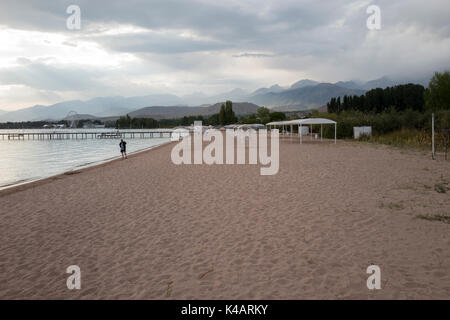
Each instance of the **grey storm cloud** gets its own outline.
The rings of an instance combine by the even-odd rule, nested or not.
[[[95,23],[117,23],[133,25],[154,30],[167,29],[188,29],[212,39],[210,42],[179,39],[175,37],[142,39],[150,45],[139,45],[132,34],[127,41],[125,35],[116,36],[116,39],[97,39],[106,42],[114,48],[123,51],[128,41],[130,51],[154,50],[155,47],[161,47],[160,51],[175,52],[206,50],[229,46],[259,49],[263,46],[270,49],[284,50],[283,45],[295,43],[300,45],[303,35],[320,26],[326,25],[344,14],[346,1],[340,0],[328,1],[326,5],[309,0],[285,1],[256,1],[226,2],[221,6],[214,1],[181,1],[159,0],[146,1],[140,0],[130,0],[126,1],[76,1],[81,10],[83,28]],[[17,28],[58,32],[67,32],[65,27],[66,9],[74,1],[18,1],[4,0],[3,5],[8,9],[0,12],[1,23]],[[110,40],[116,40],[119,44],[112,44]]]
[[[37,61],[34,62],[24,58],[17,58],[19,66],[0,68],[0,85],[24,85],[41,90],[70,91],[84,90],[93,87],[101,87],[101,82],[96,79],[100,74],[100,70],[85,69],[81,68],[76,68],[72,66],[57,66]]]
[[[317,80],[332,81],[356,79],[369,80],[382,76],[421,76],[450,68],[450,24],[448,18],[450,4],[449,0],[325,0],[237,0],[229,1],[185,0],[107,0],[101,1],[79,0],[57,0],[53,1],[31,0],[2,0],[0,4],[0,25],[13,29],[50,32],[68,37],[64,44],[75,47],[84,41],[91,41],[108,52],[132,55],[141,61],[127,72],[125,67],[120,69],[124,76],[152,76],[156,70],[169,71],[177,77],[176,71],[187,73],[200,84],[226,78],[229,88],[244,83],[255,88],[268,79],[254,80],[263,68],[266,74],[281,75],[296,73]],[[1,70],[0,84],[18,83],[32,87],[59,90],[83,90],[87,87],[101,87],[105,83],[95,79],[113,76],[106,70],[61,65],[41,64],[35,62]],[[373,3],[381,8],[382,30],[371,31],[366,28],[366,8]],[[80,6],[82,28],[78,32],[66,29],[66,8],[73,4]],[[104,33],[105,29],[115,26],[131,26],[141,31],[137,32]],[[242,64],[250,61],[256,65],[253,70],[232,69],[233,63]],[[287,84],[285,79],[272,79],[276,82]],[[254,77],[245,79],[250,74]]]
[[[122,52],[142,52],[163,54],[182,53],[201,51],[214,51],[233,47],[233,45],[212,41],[199,40],[186,38],[174,35],[158,34],[147,32],[146,33],[132,34],[125,34],[97,37],[92,39],[111,49]]]
[[[361,45],[368,31],[365,27],[366,14],[365,10],[369,4],[378,4],[382,9],[383,26],[388,29],[415,27],[420,31],[431,29],[444,38],[449,36],[450,29],[446,13],[450,7],[448,0],[431,0],[426,3],[421,0],[375,1],[353,0],[334,0],[324,1],[302,0],[288,1],[284,0],[232,1],[220,3],[215,1],[132,0],[124,1],[96,1],[80,0],[75,3],[81,7],[83,29],[96,23],[116,23],[132,25],[153,30],[178,29],[194,30],[198,35],[206,36],[211,40],[182,39],[172,35],[146,35],[124,34],[96,39],[113,50],[135,52],[143,52],[174,53],[235,48],[239,51],[269,51],[281,53],[332,55],[343,47],[350,50]],[[0,21],[8,26],[30,30],[43,30],[62,33],[68,32],[65,27],[66,8],[75,2],[72,0],[48,1],[32,0],[27,1],[3,0]],[[342,23],[339,28],[331,27],[337,22]]]
[[[246,53],[236,54],[232,56],[235,58],[244,58],[242,57],[248,58],[246,57],[255,58],[266,58],[271,57],[274,55],[259,53],[252,53],[244,52]]]

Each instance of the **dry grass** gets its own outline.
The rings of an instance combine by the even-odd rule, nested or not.
[[[417,218],[429,221],[438,221],[450,224],[450,216],[448,216],[433,214],[435,215],[418,215],[416,216]]]
[[[382,203],[378,206],[381,208],[389,208],[391,210],[402,210],[404,209],[404,205],[401,203],[397,203],[391,202],[387,204]]]
[[[396,147],[405,148],[410,148],[427,149],[431,150],[431,136],[428,132],[417,130],[405,129],[378,136],[373,136],[369,138],[362,138],[363,141],[388,145]]]
[[[448,189],[449,191],[450,189],[446,185],[446,183],[437,183],[439,184],[435,184],[434,188],[436,192],[441,193],[446,193]]]

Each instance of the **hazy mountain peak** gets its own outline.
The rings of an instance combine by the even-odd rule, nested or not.
[[[335,83],[335,85],[345,88],[352,89],[359,89],[361,87],[361,83],[358,82],[353,80],[349,80],[351,81],[340,81]]]
[[[260,94],[273,93],[277,93],[285,90],[285,89],[277,84],[275,84],[267,88],[260,88],[251,93],[250,96],[254,96]]]
[[[376,88],[384,88],[396,85],[396,82],[395,82],[388,77],[387,76],[383,76],[383,77],[377,79],[371,80],[362,85],[362,89],[366,90],[370,90]]]
[[[304,79],[299,81],[298,81],[293,84],[292,84],[290,88],[293,89],[302,88],[308,86],[313,86],[318,84],[319,82],[312,80],[308,79]]]
[[[236,88],[232,90],[228,93],[230,94],[235,95],[246,95],[247,93],[246,91],[240,88]]]
[[[268,88],[272,90],[284,89],[282,87],[277,84],[274,84],[276,85],[272,85],[271,87]]]

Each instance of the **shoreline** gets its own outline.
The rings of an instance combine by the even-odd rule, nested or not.
[[[90,164],[85,164],[79,165],[70,170],[62,172],[52,176],[35,179],[17,181],[19,182],[14,183],[0,187],[0,198],[7,195],[22,191],[51,182],[57,180],[63,179],[64,177],[79,173],[88,171],[92,169],[99,168],[113,163],[117,161],[122,160],[121,155],[116,158],[110,158],[93,162]],[[172,143],[170,140],[166,142],[159,145],[153,146],[135,151],[127,155],[129,159],[151,151],[166,145]]]

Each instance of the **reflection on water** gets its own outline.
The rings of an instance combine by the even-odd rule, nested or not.
[[[3,140],[0,136],[0,146],[1,150],[0,159],[0,189],[23,182],[44,178],[82,167],[100,163],[109,160],[120,157],[120,152],[119,145],[120,139],[96,139],[74,140],[27,140],[13,141]],[[169,141],[169,138],[148,138],[144,139],[126,139],[127,143],[127,153],[132,153],[162,144]],[[113,130],[103,129],[87,129],[86,132],[110,132]],[[20,130],[22,132],[54,132],[54,130]],[[0,133],[9,132],[20,132],[17,130],[0,130]],[[66,132],[71,130],[56,130],[56,132]],[[84,130],[75,130],[79,132]],[[151,130],[143,130],[147,132]]]

